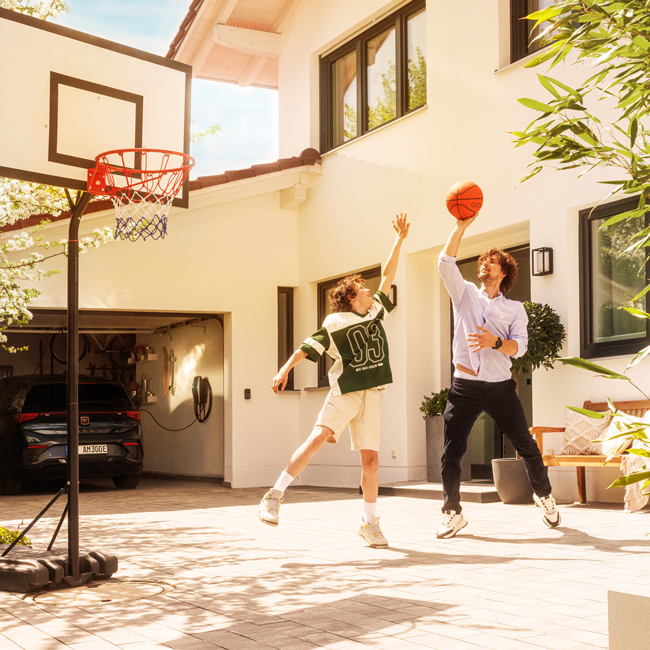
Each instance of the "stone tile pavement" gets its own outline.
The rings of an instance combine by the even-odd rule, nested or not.
[[[434,533],[440,518],[440,501],[402,497],[380,497],[379,512],[383,530],[391,545],[389,549],[368,549],[356,535],[361,509],[360,496],[353,490],[289,488],[278,529],[263,525],[256,516],[262,489],[231,490],[214,484],[149,478],[135,491],[117,491],[100,481],[81,489],[81,547],[114,553],[121,564],[111,583],[133,598],[128,588],[145,583],[160,594],[132,600],[88,601],[84,596],[93,586],[34,597],[0,592],[0,650],[151,650],[158,649],[293,650],[326,649],[436,650],[593,650],[607,647],[607,591],[629,585],[650,587],[650,510],[628,515],[616,506],[561,505],[563,525],[555,530],[546,529],[535,506],[467,503],[463,509],[470,523],[455,539],[437,540]],[[0,499],[0,523],[13,527],[35,515],[49,499],[48,493],[34,489],[28,494]],[[47,546],[63,503],[29,535],[37,546]]]

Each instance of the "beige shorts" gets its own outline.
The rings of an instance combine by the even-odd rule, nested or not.
[[[356,450],[367,449],[378,451],[380,435],[380,388],[374,388],[340,395],[333,395],[330,390],[315,425],[327,427],[333,431],[337,442],[342,433],[349,424],[351,436],[351,449]]]

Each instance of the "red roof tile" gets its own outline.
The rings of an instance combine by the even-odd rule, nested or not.
[[[280,159],[272,163],[256,164],[248,168],[236,170],[229,170],[221,174],[199,177],[189,182],[189,192],[240,180],[265,175],[287,169],[319,163],[322,159],[317,149],[309,148],[302,151],[300,155],[289,158]],[[33,215],[14,224],[1,227],[0,232],[7,232],[17,230],[23,230],[37,225],[46,219],[52,222],[70,219],[70,211],[62,211],[59,215],[55,216],[46,213]],[[84,214],[107,210],[112,208],[112,203],[109,199],[92,200]]]

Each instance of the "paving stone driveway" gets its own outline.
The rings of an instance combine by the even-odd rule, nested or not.
[[[278,529],[262,525],[256,515],[263,489],[232,490],[208,483],[146,478],[136,491],[116,491],[101,481],[81,489],[81,548],[106,551],[119,557],[120,567],[114,581],[144,582],[165,587],[162,594],[143,599],[91,604],[84,600],[48,603],[0,591],[0,650],[147,650],[154,649],[301,650],[315,649],[448,650],[591,650],[607,647],[607,591],[629,585],[650,586],[650,510],[628,515],[616,507],[561,505],[563,525],[554,531],[544,527],[536,507],[467,503],[464,512],[470,524],[453,540],[437,540],[434,533],[440,518],[440,501],[400,497],[381,497],[379,507],[383,530],[391,545],[389,549],[369,549],[356,535],[362,505],[356,491],[289,488]],[[50,497],[43,490],[0,499],[0,523],[13,526],[34,516]],[[46,547],[63,506],[30,534],[36,545]]]

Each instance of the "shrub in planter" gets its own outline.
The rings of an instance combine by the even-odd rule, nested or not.
[[[446,407],[449,389],[445,388],[436,393],[432,393],[430,397],[424,396],[420,409],[424,413],[423,418],[432,417],[443,414]]]

